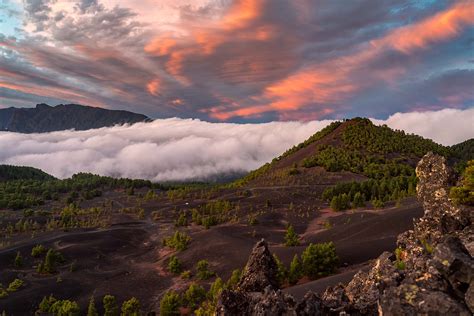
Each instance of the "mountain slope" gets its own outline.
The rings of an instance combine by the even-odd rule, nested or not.
[[[47,180],[51,180],[55,179],[54,177],[42,171],[42,170],[31,167],[16,166],[6,165],[0,165],[0,181],[21,180],[36,180],[40,181]]]
[[[122,124],[131,123],[144,122],[150,119],[144,115],[125,111],[109,110],[73,104],[64,105],[62,104],[52,107],[46,104],[39,104],[34,108],[14,108],[0,109],[0,130],[23,133],[38,133],[72,129],[79,130],[84,130],[104,127]]]
[[[452,156],[452,150],[422,137],[391,129],[386,126],[376,126],[369,119],[356,118],[339,122],[334,122],[302,143],[292,148],[274,160],[251,173],[236,184],[280,185],[290,182],[308,185],[323,183],[341,182],[371,178],[378,179],[403,175],[414,175],[414,168],[423,155],[430,151],[446,156]]]
[[[468,161],[469,160],[473,160],[474,158],[474,138],[470,139],[450,147],[454,152],[454,155],[462,160]]]

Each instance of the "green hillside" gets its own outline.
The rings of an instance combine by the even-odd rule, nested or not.
[[[18,166],[6,165],[0,165],[0,181],[21,180],[53,180],[54,177],[42,171],[42,170],[31,167]]]

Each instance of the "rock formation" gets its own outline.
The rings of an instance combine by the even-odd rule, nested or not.
[[[395,254],[384,252],[374,263],[368,272],[358,272],[347,286],[341,284],[327,289],[320,298],[316,293],[309,292],[299,304],[292,296],[279,291],[275,280],[276,264],[268,249],[266,242],[262,240],[253,249],[244,274],[236,290],[225,290],[220,297],[217,308],[217,315],[417,315],[472,315],[474,311],[474,262],[473,255],[474,245],[473,208],[453,205],[448,196],[448,189],[452,181],[451,174],[444,157],[429,153],[419,161],[416,171],[419,181],[417,188],[418,199],[422,202],[425,210],[424,216],[414,223],[414,229],[399,235]]]

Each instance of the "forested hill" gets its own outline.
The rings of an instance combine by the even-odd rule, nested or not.
[[[39,181],[46,180],[54,180],[55,178],[39,169],[34,168],[30,167],[17,166],[5,165],[0,165],[0,181],[23,180],[35,180]]]
[[[130,124],[141,122],[149,121],[150,119],[144,115],[126,111],[110,110],[74,104],[69,104],[65,105],[61,104],[53,107],[46,104],[39,104],[34,108],[14,108],[0,109],[0,131],[7,131],[23,133],[37,133],[48,132],[72,129],[79,130],[85,130],[129,123]]]
[[[474,159],[474,138],[469,139],[463,142],[450,147],[456,157],[460,159],[465,161]]]
[[[377,179],[395,177],[402,175],[413,175],[415,166],[421,157],[429,151],[453,158],[454,163],[460,160],[467,160],[472,150],[469,141],[464,145],[445,147],[423,137],[387,127],[374,125],[369,119],[361,118],[353,119],[335,122],[318,132],[302,143],[290,149],[270,163],[263,166],[236,183],[240,185],[256,181],[265,184],[291,182],[302,184],[311,184],[315,181],[324,182],[324,178],[332,177],[331,173],[346,172],[368,178]],[[354,175],[352,180],[357,180]],[[322,169],[327,173],[321,173]]]

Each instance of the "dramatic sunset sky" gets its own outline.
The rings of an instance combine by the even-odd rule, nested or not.
[[[430,111],[448,108],[463,109],[474,106],[474,1],[385,0],[139,0],[0,0],[0,108],[12,106],[32,106],[41,102],[52,104],[73,103],[139,112],[154,118],[176,117],[229,122],[265,122],[279,120],[308,120],[363,116],[384,119],[396,112]]]

